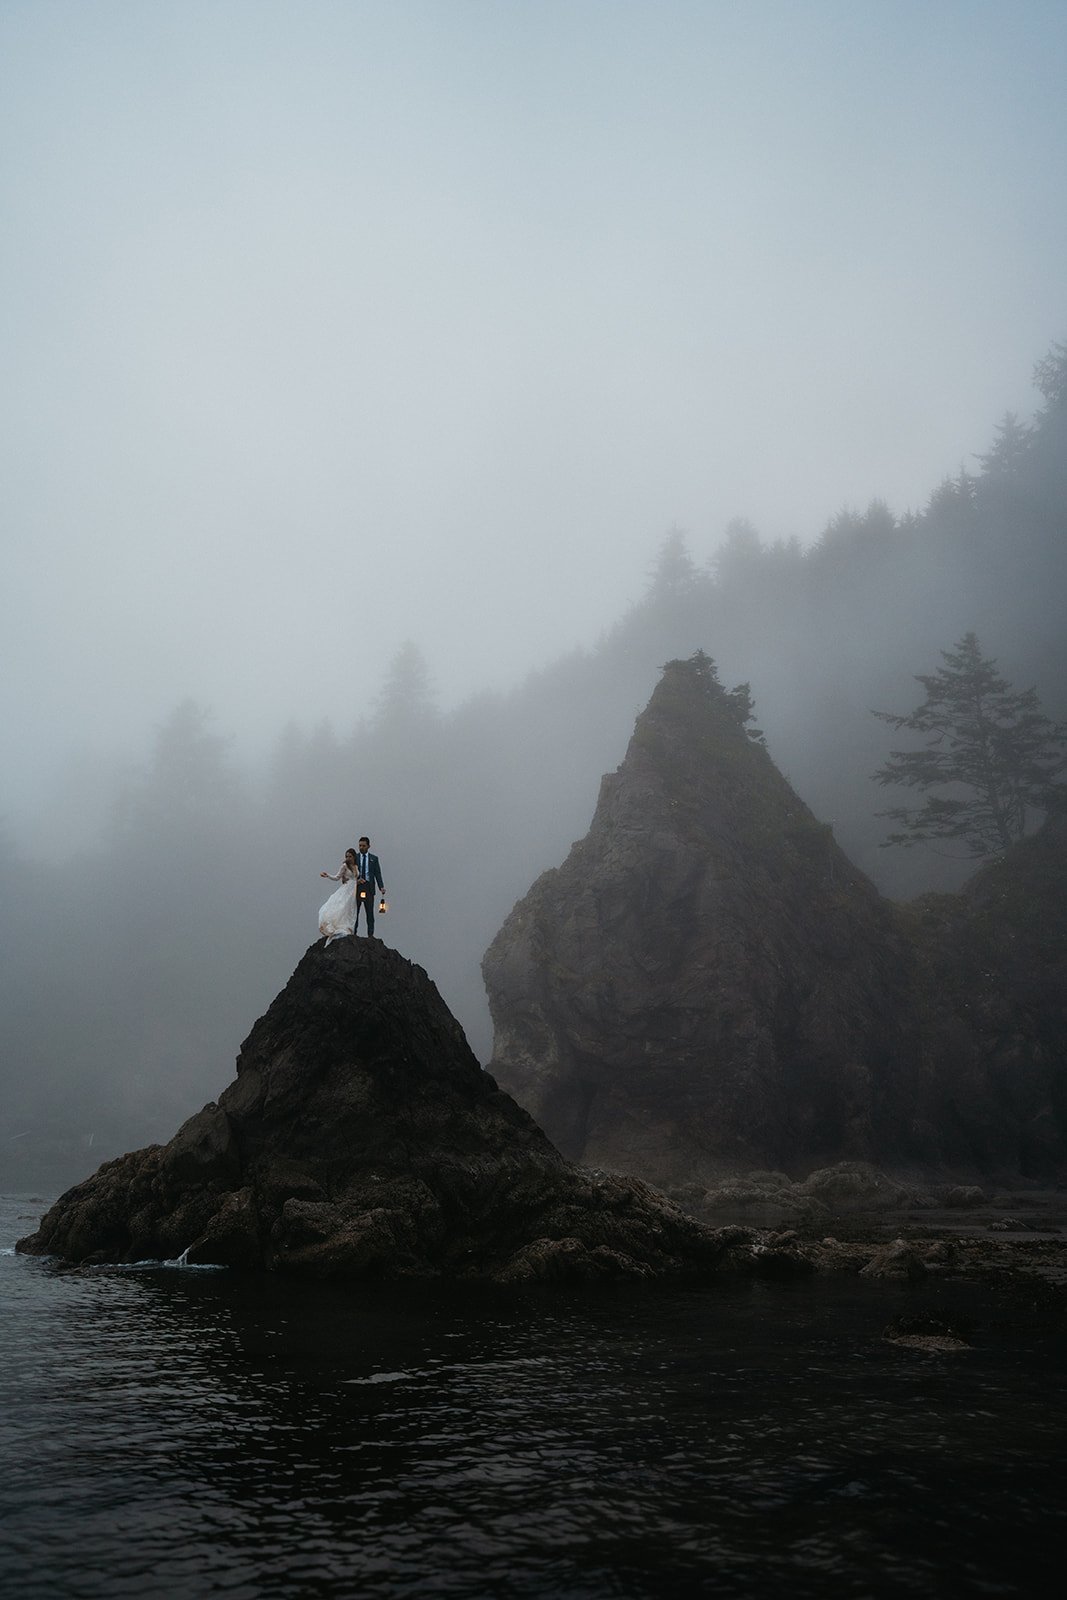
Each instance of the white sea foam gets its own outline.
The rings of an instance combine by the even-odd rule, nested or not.
[[[93,1263],[87,1270],[102,1273],[129,1273],[147,1271],[179,1270],[191,1272],[220,1272],[229,1270],[224,1264],[208,1263],[189,1264],[180,1258],[170,1259],[157,1259],[140,1260],[135,1262],[115,1262]]]

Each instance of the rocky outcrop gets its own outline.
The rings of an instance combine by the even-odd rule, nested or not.
[[[780,1171],[755,1171],[724,1178],[709,1188],[693,1181],[672,1190],[670,1197],[700,1219],[742,1218],[756,1225],[785,1221],[814,1224],[832,1217],[861,1216],[870,1220],[884,1213],[904,1209],[920,1211],[953,1204],[944,1194],[898,1182],[865,1162],[844,1162],[813,1172],[797,1183]],[[986,1198],[981,1190],[976,1190],[979,1203]]]
[[[835,845],[830,828],[818,822],[746,730],[747,694],[721,688],[708,657],[669,663],[617,772],[604,778],[591,829],[560,868],[544,873],[508,918],[482,963],[496,1032],[492,1073],[538,1120],[566,1156],[663,1184],[704,1183],[757,1167],[796,1176],[841,1159],[889,1161],[915,1156],[929,1139],[917,1116],[921,1079],[913,949],[890,906]]]
[[[18,1249],[84,1263],[169,1259],[357,1278],[438,1275],[509,1282],[705,1273],[731,1260],[732,1238],[703,1226],[637,1180],[578,1172],[565,1162],[529,1116],[480,1069],[458,1025],[423,971],[377,941],[350,938],[330,946],[314,945],[241,1048],[235,1082],[183,1126],[171,1141],[114,1160],[61,1198]]]
[[[978,872],[958,895],[925,895],[903,911],[919,958],[921,1021],[928,1061],[928,1116],[947,1160],[1008,1181],[1016,1174],[1041,1181],[1062,1178],[1067,1167],[1067,813],[1054,810],[1039,831]]]

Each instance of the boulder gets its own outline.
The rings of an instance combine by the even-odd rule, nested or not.
[[[860,1272],[861,1277],[917,1281],[926,1277],[928,1268],[914,1246],[900,1238],[876,1251]]]
[[[868,1162],[843,1162],[811,1172],[798,1186],[799,1192],[820,1202],[835,1214],[853,1211],[866,1212],[897,1208],[913,1204],[915,1197],[911,1189],[891,1179]]]
[[[960,1184],[939,1187],[934,1190],[935,1197],[944,1208],[957,1209],[971,1209],[984,1204],[987,1198],[985,1191],[977,1185]]]

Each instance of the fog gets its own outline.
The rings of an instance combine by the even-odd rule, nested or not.
[[[1067,258],[1067,10],[1055,3],[705,3],[257,0],[9,4],[0,9],[4,577],[0,588],[2,813],[21,885],[4,926],[27,992],[40,997],[50,941],[69,925],[98,940],[96,976],[115,1018],[145,1007],[145,990],[121,987],[144,894],[179,841],[185,1009],[226,948],[233,982],[195,1042],[157,1026],[75,1048],[70,1029],[37,1039],[34,1002],[22,1000],[9,1069],[24,1074],[28,1038],[55,1078],[147,1072],[146,1052],[225,1061],[314,934],[321,868],[367,830],[395,889],[395,941],[425,963],[487,1054],[477,961],[510,904],[589,824],[599,772],[616,765],[665,656],[708,648],[732,679],[751,679],[776,760],[863,857],[872,843],[871,750],[830,770],[843,682],[881,639],[889,651],[870,679],[897,697],[968,626],[1057,701],[1059,667],[1027,647],[1005,571],[969,591],[944,547],[898,569],[874,618],[840,582],[824,590],[820,626],[838,640],[812,695],[796,676],[795,622],[761,579],[758,608],[663,612],[661,539],[680,528],[697,572],[721,552],[731,518],[749,518],[766,550],[813,549],[844,507],[921,512],[945,478],[976,467],[1005,411],[1034,416],[1033,365],[1066,330],[1063,263]],[[214,820],[168,813],[167,738],[182,778],[207,749]],[[173,1068],[164,1115],[219,1084],[216,1067]],[[179,983],[170,951],[150,980],[155,994]],[[72,908],[58,925],[42,908],[60,882]],[[908,893],[938,878],[938,868],[883,882]]]
[[[656,538],[676,522],[707,552],[732,516],[747,515],[767,537],[814,538],[836,508],[882,496],[897,512],[923,503],[942,475],[969,459],[1004,408],[1027,410],[1031,362],[1061,330],[1067,235],[1063,93],[1067,19],[1060,5],[483,3],[57,3],[5,5],[2,29],[5,582],[3,717],[8,819],[35,851],[50,855],[81,813],[52,806],[68,752],[135,757],[175,701],[192,694],[253,752],[290,717],[350,727],[404,638],[423,648],[445,704],[503,684],[595,637],[642,588]]]

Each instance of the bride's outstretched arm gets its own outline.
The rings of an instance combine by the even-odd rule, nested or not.
[[[332,881],[341,881],[341,871],[336,874],[332,874],[324,870],[320,871],[320,877],[329,879]]]

